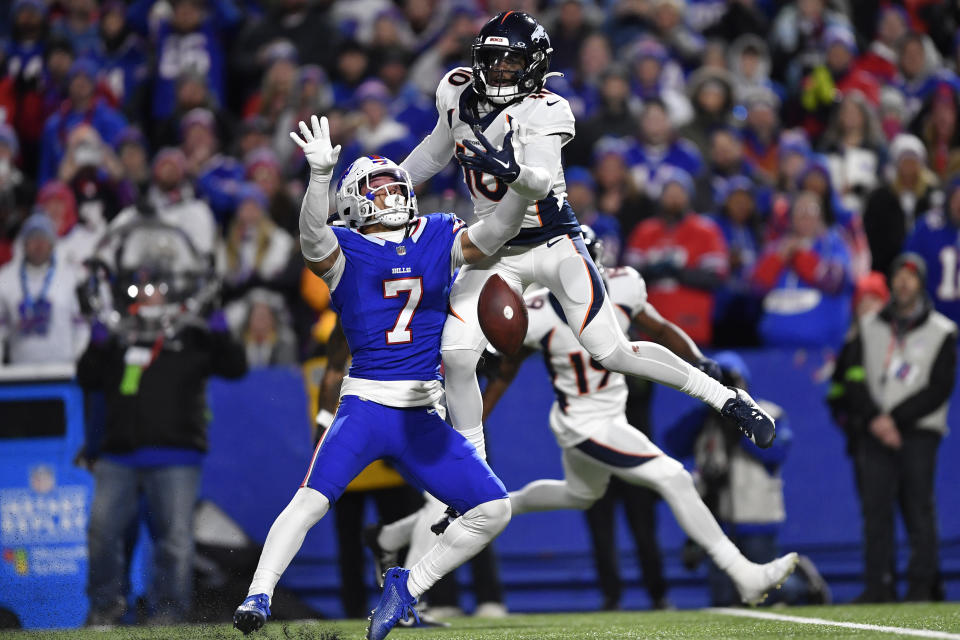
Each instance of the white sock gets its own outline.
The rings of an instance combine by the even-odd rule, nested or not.
[[[377,538],[377,542],[383,550],[388,551],[395,552],[410,544],[410,540],[414,527],[423,508],[411,514],[404,518],[383,526]]]
[[[269,532],[247,595],[266,594],[271,600],[276,585],[285,570],[300,548],[308,530],[325,515],[329,508],[329,500],[315,489],[301,487],[291,501],[276,519]]]
[[[689,379],[679,390],[693,397],[700,399],[719,411],[729,399],[735,397],[735,392],[694,367],[690,366]]]
[[[505,498],[487,502],[477,506],[451,523],[424,557],[411,568],[407,585],[408,590],[412,596],[419,597],[442,577],[452,571],[475,555],[503,530],[510,518],[511,509],[509,500]]]
[[[575,496],[569,491],[569,486],[565,480],[540,480],[530,483],[518,491],[510,492],[509,496],[513,515],[517,515],[530,512],[572,509],[579,510],[587,509],[593,504],[594,500]]]

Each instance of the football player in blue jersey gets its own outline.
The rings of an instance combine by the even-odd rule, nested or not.
[[[450,525],[431,550],[409,570],[396,567],[387,572],[380,601],[368,626],[367,639],[382,639],[397,622],[412,613],[416,598],[443,576],[477,553],[505,527],[511,517],[506,489],[469,442],[443,421],[440,343],[455,269],[487,258],[519,230],[527,204],[522,196],[506,193],[494,213],[468,228],[452,213],[419,216],[413,188],[407,172],[388,159],[379,156],[361,157],[350,165],[337,184],[336,210],[347,227],[327,227],[329,184],[341,147],[331,147],[327,119],[312,117],[312,129],[301,121],[300,134],[290,134],[304,152],[312,172],[300,215],[301,250],[309,268],[329,285],[333,308],[339,313],[353,359],[349,374],[344,378],[336,417],[317,446],[302,485],[270,529],[246,599],[235,612],[234,625],[246,634],[265,624],[274,587],[303,542],[306,532],[323,516],[353,478],[373,460],[386,459],[412,482],[464,514]]]

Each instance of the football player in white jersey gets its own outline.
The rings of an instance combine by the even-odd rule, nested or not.
[[[656,343],[628,341],[617,324],[616,312],[582,242],[576,217],[566,201],[561,149],[575,134],[574,118],[566,99],[545,89],[552,50],[547,32],[532,16],[511,10],[494,16],[481,30],[472,48],[472,68],[457,68],[445,75],[436,94],[439,117],[434,130],[401,164],[416,185],[436,174],[456,154],[480,220],[487,216],[509,189],[531,201],[520,232],[491,258],[462,269],[452,289],[442,345],[447,399],[452,424],[484,455],[481,394],[474,370],[487,343],[477,320],[477,298],[487,278],[496,272],[519,293],[535,282],[550,290],[563,310],[568,324],[591,357],[608,370],[641,377],[670,386],[701,400],[735,421],[744,434],[762,447],[771,446],[775,433],[774,421],[743,391],[725,387]],[[513,136],[521,143],[515,153]]]
[[[628,391],[624,375],[608,371],[593,361],[565,320],[563,310],[554,294],[542,289],[526,297],[530,323],[521,354],[501,360],[500,375],[490,382],[483,397],[485,418],[511,383],[524,358],[537,350],[543,354],[556,396],[548,421],[562,452],[565,480],[539,480],[509,494],[514,514],[565,509],[586,509],[603,496],[612,475],[628,483],[649,487],[664,497],[684,531],[710,554],[717,566],[729,574],[745,604],[761,603],[771,589],[779,587],[795,569],[799,557],[793,552],[762,566],[746,559],[723,532],[695,488],[692,477],[679,462],[663,453],[646,435],[628,423],[625,413]],[[704,359],[698,348],[682,330],[663,319],[647,301],[645,282],[631,266],[602,271],[610,300],[616,305],[619,330],[625,333],[635,321],[641,330],[686,358],[716,368],[716,363]],[[398,548],[415,535],[416,515],[386,526],[379,532],[391,550]],[[585,243],[595,261],[602,250],[590,228],[583,226]]]

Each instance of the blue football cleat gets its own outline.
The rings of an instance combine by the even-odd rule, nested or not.
[[[419,616],[414,607],[418,600],[410,594],[407,588],[407,581],[410,571],[399,567],[390,568],[385,574],[383,590],[377,606],[372,613],[366,636],[367,640],[382,640],[401,619],[406,620],[412,615],[419,624]]]
[[[261,628],[265,623],[267,618],[270,614],[269,603],[269,597],[264,593],[248,596],[236,610],[233,619],[234,623],[234,627],[241,631],[246,635]]]
[[[758,405],[745,391],[731,387],[736,395],[725,403],[720,411],[721,415],[734,421],[744,435],[761,448],[770,448],[775,438],[775,424],[771,416]]]

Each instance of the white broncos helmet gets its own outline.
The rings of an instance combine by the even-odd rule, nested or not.
[[[348,167],[337,183],[336,201],[338,214],[350,228],[357,228],[377,223],[381,223],[390,228],[402,228],[418,216],[417,202],[409,175],[404,169],[389,159],[381,156],[361,156]],[[399,187],[399,193],[391,193],[385,197],[386,208],[378,209],[374,201],[376,191],[388,187]],[[389,176],[393,181],[379,186],[375,189],[370,186],[370,179],[381,176]]]

